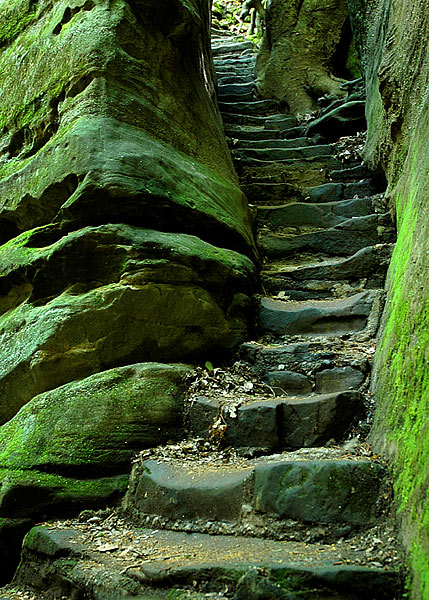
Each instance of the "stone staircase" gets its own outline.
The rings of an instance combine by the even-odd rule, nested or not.
[[[190,385],[186,440],[143,452],[135,461],[128,492],[121,512],[82,513],[77,520],[51,523],[34,528],[25,540],[21,564],[12,587],[1,598],[16,599],[27,584],[38,590],[34,597],[110,600],[128,598],[271,600],[393,600],[401,597],[400,555],[389,518],[390,477],[381,457],[373,456],[366,440],[374,407],[368,388],[375,337],[384,296],[384,278],[394,242],[394,228],[384,206],[382,191],[355,152],[362,142],[363,100],[358,81],[350,85],[346,99],[329,99],[317,119],[306,121],[284,114],[278,103],[253,97],[254,46],[249,42],[215,35],[212,46],[219,84],[219,105],[240,180],[253,208],[261,261],[261,294],[255,298],[255,338],[241,346],[230,364],[200,369]]]

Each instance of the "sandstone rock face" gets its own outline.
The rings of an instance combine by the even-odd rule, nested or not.
[[[246,333],[248,305],[246,290],[253,277],[253,266],[249,259],[238,253],[214,247],[193,236],[181,234],[168,234],[125,225],[104,225],[80,229],[47,246],[44,231],[23,234],[0,249],[4,313],[0,318],[1,334],[0,376],[2,381],[0,396],[0,420],[4,423],[35,395],[63,384],[107,368],[143,360],[185,360],[198,357],[202,352],[212,352],[233,347]]]
[[[412,3],[402,0],[364,2],[360,0],[348,0],[365,72],[367,95],[368,140],[365,153],[369,164],[387,177],[391,207],[397,216],[398,238],[388,275],[388,295],[383,321],[383,330],[376,357],[374,390],[379,403],[373,438],[379,448],[395,457],[397,499],[403,524],[404,540],[410,551],[410,564],[413,577],[412,598],[426,598],[429,593],[429,577],[427,567],[429,556],[428,522],[429,516],[427,466],[429,459],[429,432],[427,421],[429,406],[427,357],[429,321],[428,264],[429,248],[428,241],[429,155],[427,141],[429,137],[429,57],[427,43],[429,32],[429,13],[427,0],[418,0]]]
[[[102,0],[14,1],[0,5],[0,420],[2,485],[0,517],[16,519],[37,514],[45,507],[101,503],[124,491],[133,451],[174,438],[181,426],[180,381],[188,369],[181,366],[140,366],[145,361],[181,362],[207,360],[207,354],[225,353],[246,337],[249,314],[249,295],[255,282],[254,245],[246,199],[238,187],[214,97],[214,81],[209,48],[210,4],[207,0],[178,0],[134,2]]]
[[[208,2],[172,0],[161,10],[158,2],[133,3],[104,1],[41,3],[18,2],[3,8],[0,59],[2,90],[0,166],[1,315],[0,381],[4,395],[0,400],[0,422],[5,422],[28,400],[39,393],[106,368],[146,360],[187,360],[205,352],[229,349],[246,334],[246,295],[252,284],[253,263],[233,250],[252,252],[252,233],[244,196],[237,187],[229,154],[224,142],[219,115],[212,100],[213,80],[208,55]]]

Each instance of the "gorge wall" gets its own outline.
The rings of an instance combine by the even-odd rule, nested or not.
[[[255,281],[254,248],[247,202],[238,187],[214,98],[214,82],[209,46],[210,4],[208,0],[129,1],[123,0],[14,0],[0,5],[0,426],[0,553],[6,571],[14,565],[20,535],[36,518],[71,507],[101,505],[125,490],[133,452],[178,437],[182,422],[185,367],[176,361],[203,361],[225,352],[247,337],[250,294]]]
[[[374,387],[378,408],[373,436],[376,446],[395,460],[395,492],[405,545],[408,549],[411,572],[411,594],[413,598],[427,598],[429,594],[429,505],[428,498],[429,476],[429,371],[428,367],[429,351],[429,228],[428,224],[429,172],[429,53],[427,43],[429,35],[429,4],[427,0],[348,0],[354,28],[361,52],[366,81],[368,134],[365,157],[373,169],[386,177],[390,202],[397,219],[398,239],[388,275],[388,293],[381,335],[376,356]]]

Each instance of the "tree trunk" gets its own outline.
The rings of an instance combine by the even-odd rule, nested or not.
[[[259,95],[264,98],[274,98],[285,103],[292,114],[304,114],[312,112],[317,108],[317,98],[326,94],[335,95],[343,95],[340,86],[343,81],[332,74],[333,61],[348,14],[345,0],[272,0],[268,4],[266,14],[266,29],[256,65],[257,87]]]

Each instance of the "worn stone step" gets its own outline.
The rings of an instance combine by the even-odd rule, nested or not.
[[[254,63],[246,64],[231,66],[226,64],[217,66],[215,70],[217,77],[222,79],[227,78],[231,79],[235,84],[244,83],[246,78],[250,78],[253,82],[254,78]]]
[[[282,113],[277,114],[269,116],[265,119],[265,128],[275,130],[277,129],[283,131],[293,128],[298,127],[298,121],[296,117]]]
[[[235,150],[235,157],[247,163],[252,160],[267,161],[280,161],[293,159],[308,158],[327,156],[332,154],[332,147],[329,145],[307,145],[302,147],[284,147],[262,148],[242,147],[239,149]]]
[[[224,112],[222,116],[224,123],[236,125],[250,125],[261,126],[268,130],[284,131],[293,126],[293,121],[291,117],[284,115],[276,121],[269,121],[270,116],[265,116],[251,115],[246,113],[234,112]]]
[[[390,600],[401,595],[401,578],[398,570],[391,566],[370,566],[371,553],[366,545],[353,537],[338,544],[319,543],[314,545],[296,541],[289,542],[227,535],[212,536],[205,534],[134,528],[127,524],[112,522],[111,517],[109,522],[101,521],[96,531],[91,523],[61,524],[37,526],[25,540],[22,560],[12,589],[22,590],[22,597],[28,597],[28,585],[32,588],[37,598],[81,597],[83,589],[87,600],[111,600],[119,598],[146,600],[165,600],[180,596],[198,599],[223,596],[226,587],[235,600],[250,600],[256,589],[260,591],[258,598],[266,597],[291,600],[298,597],[358,600]],[[87,534],[96,533],[108,539],[113,550],[103,552],[103,538],[94,538]],[[18,596],[12,592],[1,597],[13,600]],[[132,540],[132,545],[126,543],[126,539]]]
[[[279,140],[284,139],[282,132],[265,130],[262,125],[257,126],[225,124],[224,130],[226,136],[235,139],[242,141],[258,140],[279,139]]]
[[[356,197],[354,196],[365,197],[372,196],[380,192],[380,186],[372,179],[365,179],[360,181],[348,183],[328,183],[305,190],[305,201],[314,203],[331,202]]]
[[[256,53],[252,49],[248,49],[240,52],[229,52],[217,55],[213,57],[213,61],[215,66],[220,62],[218,61],[224,61],[225,64],[229,63],[234,65],[238,60],[246,59],[252,61],[253,65],[256,60]]]
[[[254,77],[251,75],[244,75],[240,76],[234,75],[220,71],[216,72],[218,83],[218,93],[223,94],[224,88],[226,86],[242,86],[251,84],[253,88],[254,82]]]
[[[350,257],[334,257],[330,259],[307,256],[304,257],[295,264],[267,265],[262,272],[261,279],[265,289],[271,293],[284,292],[292,298],[317,298],[324,295],[333,297],[346,295],[369,288],[384,288],[384,280],[393,250],[394,244],[378,244],[360,250]]]
[[[372,178],[372,174],[366,166],[367,165],[358,165],[350,167],[341,169],[335,169],[330,173],[330,177],[333,182],[345,182],[360,181],[364,179],[368,180]]]
[[[146,517],[154,516],[177,521],[219,521],[238,523],[242,520],[249,520],[252,513],[276,519],[292,519],[299,522],[318,524],[342,524],[354,527],[368,527],[376,522],[376,503],[383,471],[380,465],[368,460],[305,460],[303,454],[300,460],[287,460],[287,454],[242,461],[232,464],[197,464],[193,458],[171,461],[160,459],[145,460],[133,467],[130,487],[125,500],[124,508]]]
[[[258,236],[258,245],[265,255],[271,258],[286,257],[296,252],[322,252],[329,256],[352,256],[362,248],[381,243],[388,243],[394,241],[395,233],[391,223],[391,218],[389,214],[371,214],[365,216],[348,218],[330,228],[307,233],[300,233],[300,229],[295,230],[297,235],[263,232]],[[317,217],[316,214],[314,227],[316,227]]]
[[[316,380],[319,374],[329,370],[334,377],[336,373],[335,369],[353,368],[365,375],[369,374],[368,356],[363,348],[357,347],[355,343],[349,340],[330,340],[328,345],[325,340],[318,338],[317,340],[271,344],[253,341],[244,343],[239,347],[240,360],[251,365],[258,377],[265,378],[268,373],[279,373],[283,371],[304,375],[310,381],[313,386],[319,385]]]
[[[274,113],[278,111],[279,107],[277,102],[269,100],[256,100],[251,94],[249,97],[249,101],[244,101],[247,99],[243,97],[243,101],[230,101],[226,102],[223,101],[218,103],[220,111],[223,117],[227,113],[237,113],[249,115],[266,115],[271,112]]]
[[[244,183],[240,186],[248,199],[249,203],[260,206],[265,205],[270,206],[279,205],[283,205],[287,202],[299,202],[303,200],[302,192],[293,185],[288,183],[276,182],[271,183],[267,182],[262,182],[260,183]]]
[[[235,33],[229,30],[225,29],[217,29],[216,27],[212,27],[211,30],[211,35],[212,39],[216,38],[218,39],[225,40],[225,43],[232,43],[236,41],[238,37]],[[243,41],[241,35],[239,41]]]
[[[229,105],[224,103],[232,102],[232,103],[245,100],[254,100],[254,85],[252,82],[246,83],[235,83],[231,84],[219,84],[217,93],[219,101],[219,106],[221,110],[225,110],[225,106]]]
[[[266,372],[263,378],[267,384],[269,384],[277,395],[304,396],[311,393],[322,394],[341,392],[348,390],[355,390],[359,388],[365,380],[366,376],[361,367],[355,366],[347,365],[342,367],[336,366],[329,366],[329,368],[322,368],[318,371],[313,371],[304,373],[296,371],[291,371],[284,369]],[[336,434],[330,437],[336,437]]]
[[[221,443],[225,446],[255,448],[271,451],[278,449],[312,447],[322,446],[330,440],[341,440],[352,423],[362,411],[362,396],[358,391],[345,389],[329,393],[312,393],[312,387],[323,389],[329,388],[332,383],[338,387],[364,381],[364,375],[359,371],[350,367],[348,371],[320,372],[315,383],[308,377],[298,372],[267,372],[265,379],[279,398],[254,399],[250,396],[239,403],[222,399],[201,396],[194,399],[189,411],[189,430],[192,435],[208,439],[212,438],[220,419],[224,429]]]
[[[327,183],[330,171],[339,167],[340,162],[335,156],[329,155],[329,156],[295,159],[284,161],[259,161],[254,158],[252,163],[247,164],[240,160],[236,161],[235,166],[239,175],[240,185],[244,185],[252,183],[287,183],[301,190]]]
[[[249,41],[241,41],[243,42],[223,43],[212,43],[212,52],[213,56],[217,56],[227,54],[239,54],[247,50],[254,50],[255,48],[254,44]]]
[[[334,202],[329,202],[318,204],[312,204],[301,202],[276,207],[264,206],[258,207],[257,211],[258,223],[261,225],[268,224],[271,228],[282,227],[299,227],[303,226],[324,227],[333,227],[352,217],[358,217],[367,216],[373,214],[375,210],[374,204],[371,198],[356,198]]]
[[[244,141],[271,139],[291,139],[299,137],[303,137],[304,129],[302,126],[298,127],[293,127],[289,129],[282,131],[279,129],[266,129],[263,124],[253,125],[226,123],[225,126],[225,133],[229,136]]]
[[[260,332],[281,335],[328,336],[334,337],[352,333],[360,332],[365,329],[371,312],[376,292],[366,291],[344,299],[323,301],[305,301],[301,302],[276,300],[265,297],[260,300],[258,322]]]
[[[264,127],[265,129],[275,131],[285,131],[291,128],[295,128],[297,125],[296,118],[282,113],[266,116],[246,115],[248,114],[236,112],[238,113],[224,113],[223,118],[225,123],[239,125],[252,125]]]
[[[248,55],[234,58],[229,58],[224,56],[220,57],[215,57],[213,61],[216,71],[233,71],[235,70],[240,71],[248,69],[253,70],[256,60],[255,56]]]
[[[310,156],[296,156],[301,153],[292,148],[290,151],[284,151],[284,155],[288,154],[290,158],[278,158],[275,160],[266,160],[254,158],[250,158],[240,155],[236,157],[236,168],[241,176],[244,172],[245,168],[261,170],[264,174],[276,169],[284,167],[309,175],[306,171],[310,171],[316,164],[316,170],[322,170],[326,172],[338,166],[339,162],[332,154],[318,154],[317,148],[311,156],[310,147],[308,148]],[[302,177],[296,177],[296,180],[300,180]],[[295,158],[291,157],[295,151]],[[253,178],[251,173],[249,177]]]
[[[314,147],[316,144],[312,138],[301,137],[297,138],[285,139],[279,137],[271,139],[238,140],[237,149],[245,151],[252,149],[263,150],[270,149],[295,148]],[[263,132],[267,134],[267,131]]]

